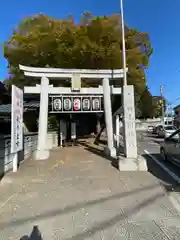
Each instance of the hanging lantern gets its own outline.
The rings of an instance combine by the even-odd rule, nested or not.
[[[75,98],[73,102],[73,108],[75,111],[79,111],[81,107],[81,103],[79,98]]]
[[[59,111],[62,109],[62,104],[61,99],[54,99],[53,105],[54,109],[54,110]]]

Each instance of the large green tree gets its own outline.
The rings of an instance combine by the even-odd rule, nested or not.
[[[94,17],[91,13],[87,12],[82,15],[80,24],[75,24],[72,15],[63,20],[54,19],[41,14],[24,19],[13,32],[9,40],[4,43],[4,55],[8,62],[9,71],[12,81],[18,85],[21,86],[25,84],[34,84],[35,80],[29,78],[25,78],[19,70],[18,65],[22,64],[30,66],[47,67],[72,68],[103,69],[108,68],[113,69],[118,68],[122,68],[122,50],[121,37],[120,16],[116,15],[101,17]],[[139,90],[143,91],[146,85],[145,70],[148,66],[149,61],[149,57],[152,53],[152,49],[148,34],[126,26],[126,42],[127,64],[129,70],[128,75],[128,81],[129,83],[137,86]]]
[[[25,77],[19,69],[19,64],[30,66],[41,67],[77,68],[90,69],[111,69],[122,68],[122,40],[120,16],[116,14],[109,16],[98,17],[93,15],[89,12],[86,12],[81,15],[80,23],[76,24],[71,14],[66,18],[61,20],[49,17],[42,14],[37,15],[23,19],[14,30],[10,38],[4,44],[4,57],[8,60],[9,78],[6,83],[9,87],[13,83],[20,87],[27,85],[34,85],[39,80]],[[152,49],[148,34],[126,26],[125,27],[126,50],[128,73],[128,84],[133,84],[135,87],[135,93],[136,107],[139,108],[139,100],[146,89],[146,79],[145,70],[148,66],[149,62],[149,58],[152,52]],[[82,84],[90,86],[96,86],[101,83],[96,80],[84,80]],[[122,86],[122,80],[111,82],[117,86]],[[70,81],[52,82],[58,84],[68,85]],[[116,103],[118,102],[116,98]]]
[[[138,110],[140,111],[139,116],[139,117],[144,118],[152,118],[155,114],[155,107],[153,102],[153,98],[147,86],[146,87],[142,94],[138,100]]]

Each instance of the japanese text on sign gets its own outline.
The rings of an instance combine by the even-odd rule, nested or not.
[[[12,89],[12,100],[11,107],[12,105],[11,114],[11,153],[15,153],[23,149],[23,91],[15,86],[13,84]]]

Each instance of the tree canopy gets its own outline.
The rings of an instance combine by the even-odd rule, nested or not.
[[[139,108],[138,108],[140,111],[140,117],[146,118],[150,118],[154,116],[155,116],[155,107],[153,102],[153,98],[147,86],[146,87],[144,91],[140,97],[139,102]]]
[[[116,14],[109,16],[93,16],[90,12],[86,12],[82,15],[79,23],[75,23],[73,16],[71,15],[64,19],[56,19],[40,14],[26,18],[19,23],[16,29],[14,29],[10,39],[4,43],[4,56],[8,61],[8,65],[10,77],[8,81],[12,82],[18,86],[30,85],[34,85],[37,79],[25,78],[19,69],[19,64],[30,66],[39,67],[77,68],[90,69],[113,69],[122,68],[122,45],[120,15]],[[152,48],[148,33],[141,32],[136,29],[125,26],[126,49],[128,73],[128,84],[133,84],[137,90],[139,95],[143,94],[146,89],[146,79],[145,70],[149,64],[149,58],[152,52]],[[122,81],[116,81],[115,85],[122,85]],[[92,85],[92,81],[88,80],[85,84]]]

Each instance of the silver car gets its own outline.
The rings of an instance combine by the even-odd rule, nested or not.
[[[174,133],[177,129],[176,127],[169,125],[171,126],[164,126],[160,129],[158,133],[158,137],[165,138],[167,138]]]
[[[164,142],[160,145],[160,152],[163,159],[164,160],[168,160],[173,162],[178,165],[180,165],[180,129],[179,129],[173,133],[173,134],[166,138],[165,138]]]

